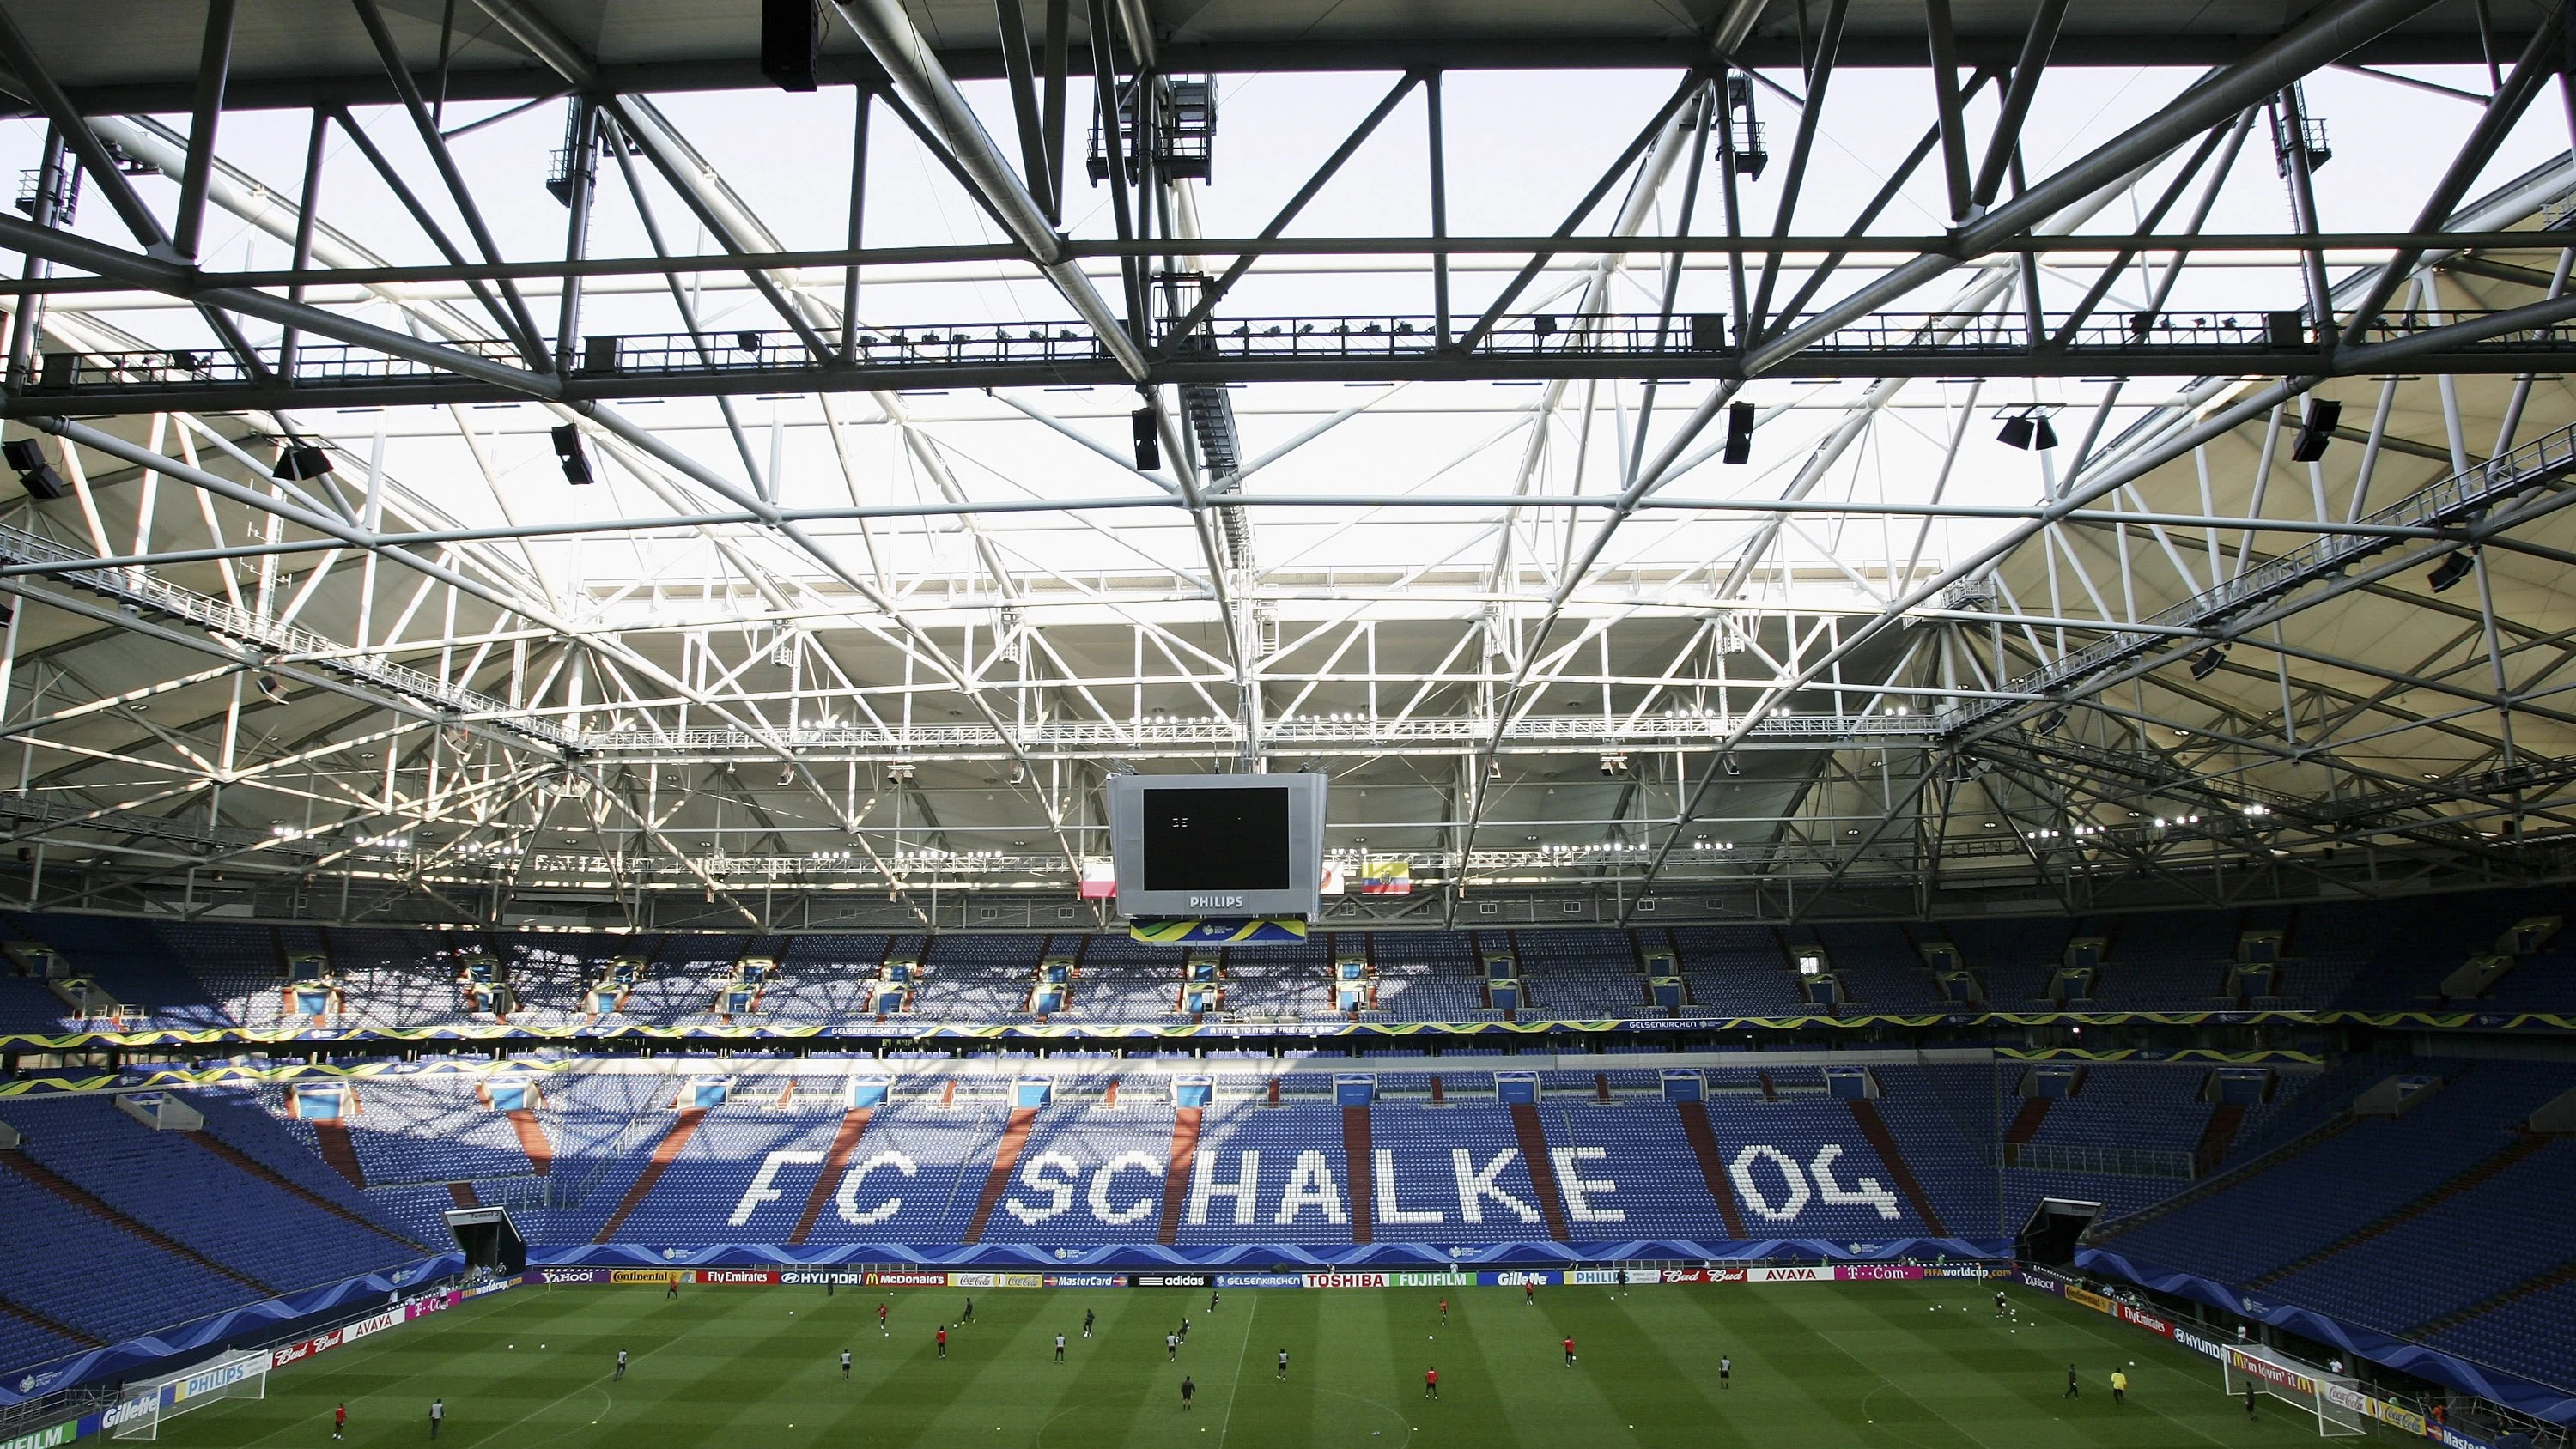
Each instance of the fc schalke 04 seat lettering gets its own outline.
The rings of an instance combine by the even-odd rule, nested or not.
[[[1181,1214],[1189,1227],[1307,1228],[1348,1225],[1353,1207],[1341,1155],[1317,1147],[1202,1149],[1191,1165]],[[1390,1227],[1542,1223],[1543,1217],[1518,1147],[1482,1152],[1457,1146],[1444,1151],[1372,1151],[1369,1202],[1375,1222]],[[999,1207],[1011,1219],[1030,1228],[1067,1219],[1123,1229],[1154,1221],[1162,1209],[1166,1160],[1140,1149],[1090,1154],[1055,1145],[1029,1154],[1014,1167]],[[1793,1224],[1818,1207],[1857,1207],[1891,1223],[1904,1217],[1901,1201],[1879,1178],[1841,1165],[1849,1149],[1828,1141],[1802,1157],[1769,1142],[1744,1145],[1727,1162],[1726,1177],[1742,1204],[1763,1223]],[[1570,1224],[1625,1225],[1633,1216],[1622,1200],[1618,1153],[1601,1145],[1550,1145],[1555,1190]],[[851,1165],[830,1194],[840,1220],[854,1227],[891,1222],[906,1204],[901,1183],[927,1170],[905,1152],[885,1151]],[[734,1227],[749,1226],[771,1202],[803,1200],[811,1188],[780,1185],[825,1157],[811,1150],[781,1149],[766,1154],[726,1220]]]

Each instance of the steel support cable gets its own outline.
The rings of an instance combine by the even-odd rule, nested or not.
[[[785,518],[774,502],[744,491],[603,405],[581,401],[571,409],[741,508],[780,534],[894,621],[939,673],[967,699],[1019,761],[1034,766],[980,687],[890,596],[823,546],[810,532]],[[647,104],[609,95],[601,97],[622,128],[642,141],[729,249],[744,250],[747,239],[765,250],[778,250],[774,235]],[[586,91],[601,89],[595,63],[543,18],[512,0],[476,0],[479,5],[560,74]],[[925,86],[954,106],[954,116],[937,110],[906,91],[922,118],[955,137],[960,119],[983,142],[984,154],[1007,178],[1008,169],[916,32],[911,32],[919,57],[931,67],[936,83]],[[1060,289],[1066,273],[1108,315],[1075,262],[1062,254],[1061,239],[1046,231],[1033,199],[1020,190],[1017,198],[1029,216],[1036,216]],[[778,299],[821,358],[831,355],[806,313],[834,322],[824,305],[807,295]],[[1076,860],[1051,800],[1045,809],[1069,865]],[[1145,376],[1142,354],[1130,345],[1133,377]],[[894,17],[908,33],[911,24],[898,13]]]
[[[595,62],[559,31],[553,22],[512,0],[475,0],[486,13],[541,61],[610,114],[621,130],[644,145],[656,168],[714,235],[725,237],[733,231],[726,220],[748,211],[707,162],[685,143],[648,101],[618,93],[608,86]],[[799,305],[811,300],[790,296],[768,273],[756,268],[746,268],[743,274],[798,335],[816,363],[829,363],[835,352]]]
[[[1916,608],[1960,580],[1971,577],[2076,510],[2112,492],[2137,476],[2124,466],[2061,496],[2033,517],[2006,530],[1994,540],[1891,603],[1788,678],[1765,688],[1740,722],[1730,727],[1713,748],[1720,756],[1734,749],[1750,731],[1751,723],[1767,715],[1780,699],[1821,677]],[[2225,409],[2186,434],[2185,449],[2224,434],[2294,393],[2292,385],[2285,383],[2261,391]],[[1678,815],[1676,829],[1657,850],[1639,879],[1641,889],[1659,873],[1678,843],[1681,828],[1695,818],[1717,776],[1714,772],[1704,777]],[[2136,468],[2142,474],[2151,464]]]
[[[975,683],[919,623],[869,577],[845,565],[801,524],[785,515],[777,505],[740,487],[631,420],[598,404],[580,401],[571,408],[676,473],[700,484],[794,543],[840,582],[880,611],[921,652],[921,657],[973,706],[1016,761],[1028,767],[1032,783],[1037,779],[1036,764],[1010,727],[993,708],[981,685]],[[1069,867],[1078,868],[1078,860],[1052,801],[1040,791],[1041,801]],[[781,748],[781,756],[805,774],[819,793],[823,789],[793,752]]]
[[[1748,721],[1762,717],[1785,695],[1821,676],[1913,609],[1961,579],[1972,576],[2066,516],[2124,486],[2165,461],[2222,436],[2314,384],[2312,379],[2279,381],[2238,400],[2199,423],[2163,437],[2142,439],[2138,452],[2069,488],[2037,516],[2015,525],[1967,559],[1955,564],[1867,621],[1790,679],[1766,689],[1746,716]],[[1649,862],[1640,883],[1651,882],[1670,856],[1679,838],[1679,826]],[[1703,803],[1712,780],[1703,779],[1678,818],[1686,825]],[[1749,726],[1740,723],[1730,729],[1719,747],[1721,753],[1739,743]],[[2538,311],[2566,306],[2576,313],[2576,299],[2560,299],[2525,311]]]
[[[399,46],[386,26],[377,0],[350,0],[371,41],[471,237],[488,264],[498,265],[502,259],[497,243],[472,198],[472,194],[421,94],[404,66]],[[514,282],[504,279],[495,284],[507,307],[502,318],[509,326],[529,368],[541,373],[554,371],[554,359]],[[348,128],[354,136],[359,129],[352,123]]]
[[[6,11],[0,7],[0,60],[5,60],[38,109],[42,111],[132,235],[155,258],[192,271],[195,259],[179,257],[171,237],[141,199],[128,179]],[[235,322],[218,310],[223,305],[210,296],[199,298],[207,324],[252,377],[265,381],[271,373]]]
[[[2148,119],[2063,168],[1991,212],[1954,229],[1946,254],[1915,258],[1819,310],[1811,320],[1745,353],[1746,376],[1772,371],[1819,340],[2032,228],[2071,204],[2167,152],[2430,7],[2436,0],[2340,0],[2240,61],[2215,72]]]
[[[253,315],[502,386],[562,406],[611,431],[679,473],[708,488],[784,536],[886,614],[924,650],[925,658],[972,702],[1016,758],[1031,764],[981,690],[888,596],[842,564],[806,530],[783,519],[774,504],[735,487],[609,409],[592,402],[567,403],[560,379],[522,371],[458,349],[437,346],[318,308],[297,305],[248,289],[191,289],[186,269],[49,231],[0,214],[0,243],[170,295],[193,296]],[[554,36],[555,45],[541,51],[552,64],[588,73],[588,62]],[[818,797],[829,803],[832,794],[783,748],[780,757],[802,772]],[[689,691],[639,656],[630,665],[685,694]],[[525,15],[506,0],[477,0],[500,17]],[[1075,858],[1050,802],[1048,812],[1069,862]]]
[[[779,533],[892,620],[933,668],[966,698],[1008,750],[1036,776],[1034,764],[982,689],[891,596],[848,567],[808,531],[785,517],[774,503],[740,489],[604,406],[584,401],[573,410],[756,517],[762,525]],[[776,251],[775,238],[647,104],[603,96],[622,128],[638,135],[720,238],[737,251],[747,238]],[[511,0],[476,0],[483,8],[567,79],[589,91],[601,87],[596,66],[545,20]],[[1143,359],[1053,234],[1039,218],[1048,273],[1080,310],[1086,295],[1093,304],[1085,319],[1110,322],[1104,341],[1134,378],[1145,376]],[[983,143],[983,155],[1007,176],[1009,170],[915,31],[916,53],[932,68],[920,95],[906,94],[923,120],[955,138],[960,121]],[[791,301],[782,295],[779,302],[822,357],[830,355],[805,314],[828,315],[820,302],[798,293]],[[1041,803],[1069,867],[1077,860],[1054,804],[1040,791]],[[1039,214],[1024,189],[1016,197],[1027,217]],[[1007,196],[992,196],[998,214],[1008,214]],[[807,772],[808,782],[828,800],[828,792]],[[932,108],[942,96],[954,113]],[[894,17],[908,33],[911,25],[898,12]]]
[[[877,59],[923,121],[939,134],[951,153],[974,179],[1015,239],[1100,338],[1105,349],[1130,378],[1142,383],[1150,371],[1139,344],[1064,247],[1064,242],[988,134],[898,0],[835,0],[832,6]]]
[[[2439,231],[2513,126],[2556,68],[2564,19],[2564,5],[2550,7],[2504,85],[2492,99],[2418,213],[2415,231]],[[2424,255],[2422,249],[2400,248],[2373,274],[2370,287],[2352,313],[2350,332],[2367,332],[2405,278],[2411,274]]]
[[[776,739],[776,732],[745,721],[721,702],[693,688],[626,646],[590,637],[565,620],[492,589],[452,569],[401,549],[382,546],[360,529],[297,505],[265,497],[255,490],[74,421],[56,418],[33,420],[32,426],[191,484],[228,499],[380,554],[509,614],[524,617],[572,641],[583,643],[706,709],[767,748],[770,753],[804,773],[815,791],[829,803],[830,796],[794,751]],[[538,733],[557,748],[576,755],[584,751],[587,736],[566,730]],[[434,702],[452,706],[451,700],[433,695]]]

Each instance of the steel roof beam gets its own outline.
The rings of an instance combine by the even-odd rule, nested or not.
[[[1366,41],[1163,42],[1156,54],[1166,72],[1231,75],[1393,72],[1411,68],[1468,71],[1676,70],[1707,55],[1703,39],[1576,35],[1528,39],[1399,35]],[[2057,68],[2210,67],[2239,61],[2263,42],[2258,34],[2163,35],[2062,34],[2049,63]],[[347,71],[236,75],[227,89],[227,110],[304,109],[313,105],[376,106],[399,104],[391,84],[380,68]],[[603,87],[629,94],[769,89],[753,55],[736,53],[598,66]],[[185,114],[194,98],[194,79],[174,78],[71,85],[63,88],[82,114]],[[519,102],[560,96],[563,86],[544,67],[522,63],[450,69],[445,93],[448,104]],[[2410,31],[2365,42],[2349,58],[2356,64],[2413,66],[2479,64],[2486,58],[2474,31]],[[1924,44],[1918,32],[1856,35],[1846,42],[1842,63],[1849,68],[1908,70],[1923,66]],[[1724,49],[1739,65],[1773,71],[1797,69],[1802,58],[1794,35],[1747,36]],[[933,51],[947,73],[959,81],[1003,80],[1007,70],[999,47],[950,46]],[[1960,63],[2001,69],[2014,64],[2024,40],[2014,32],[1959,37]],[[857,57],[830,56],[824,87],[885,83],[875,66]],[[2520,48],[2530,32],[2510,30],[2497,37],[2507,48]]]
[[[155,258],[188,269],[195,259],[181,256],[168,233],[135,191],[128,177],[57,84],[7,11],[0,8],[0,61],[7,64],[90,176],[91,184],[103,192],[130,234]],[[233,319],[224,315],[212,297],[199,297],[205,320],[222,344],[253,377],[265,381],[270,374]],[[177,109],[193,109],[198,99],[193,86],[189,105]]]
[[[2435,0],[2341,0],[2307,17],[2296,29],[2193,86],[2153,116],[2040,181],[2009,202],[1957,228],[1949,255],[1920,257],[1820,310],[1812,319],[1753,349],[1745,359],[1748,373],[1768,373],[1838,328],[1888,305],[1936,277],[1984,254],[1995,240],[2024,233],[2129,175],[2307,74],[2348,56],[2361,44],[2427,8]]]
[[[1034,262],[1098,336],[1111,357],[1131,380],[1143,381],[1149,372],[1142,348],[1071,256],[1043,209],[1000,152],[898,0],[833,0],[832,6],[870,50],[921,119],[937,132],[945,147],[976,181],[978,190]]]

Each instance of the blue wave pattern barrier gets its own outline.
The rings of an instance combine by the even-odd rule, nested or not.
[[[0,1406],[14,1405],[89,1384],[143,1377],[147,1371],[205,1357],[229,1343],[283,1338],[299,1325],[347,1315],[378,1301],[396,1305],[407,1295],[464,1270],[464,1255],[452,1252],[427,1258],[391,1272],[363,1274],[331,1285],[264,1300],[167,1329],[12,1373],[0,1387]]]
[[[2558,1424],[2576,1424],[2576,1395],[2502,1373],[2427,1346],[2348,1325],[2308,1309],[2247,1294],[2215,1280],[2138,1263],[2118,1253],[2097,1249],[2078,1249],[2077,1266],[2257,1320],[2342,1349],[2351,1354]]]

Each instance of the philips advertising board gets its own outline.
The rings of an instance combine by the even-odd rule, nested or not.
[[[1129,917],[1272,916],[1313,917],[1320,905],[1326,778],[1318,773],[1236,775],[1115,775],[1107,784],[1118,909]]]

